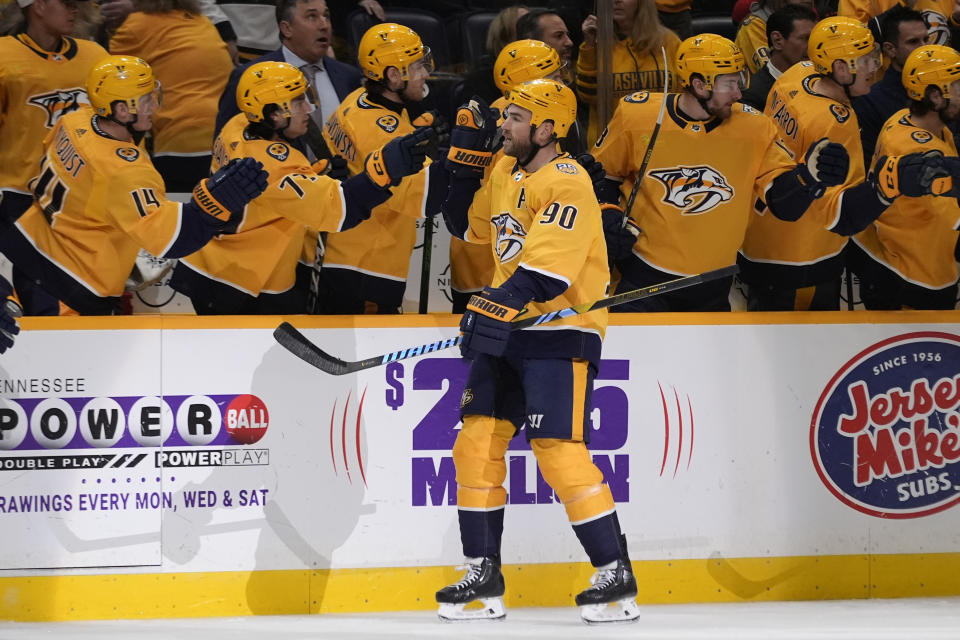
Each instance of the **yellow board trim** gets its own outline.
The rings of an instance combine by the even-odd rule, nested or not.
[[[452,567],[389,568],[149,574],[57,575],[0,578],[0,619],[23,622],[104,619],[229,616],[263,614],[362,613],[407,610],[433,610],[436,606],[433,594],[440,587],[458,580],[463,575]],[[638,602],[645,604],[960,596],[960,553],[865,555],[633,561],[639,587]],[[504,565],[507,607],[572,607],[574,595],[588,585],[593,569],[586,563]]]
[[[201,316],[172,314],[99,317],[90,316],[28,317],[19,319],[24,330],[77,330],[188,329],[272,329],[285,320],[301,329],[328,328],[457,328],[462,316],[441,312],[421,315],[291,316]],[[613,313],[609,315],[609,326],[754,325],[807,324],[916,324],[960,322],[960,310],[940,311],[909,311],[795,312],[637,313]]]

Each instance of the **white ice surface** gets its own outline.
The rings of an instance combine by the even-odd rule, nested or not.
[[[702,639],[712,639],[922,640],[949,639],[960,640],[960,598],[922,599],[644,606],[636,624],[587,626],[580,622],[576,609],[510,608],[504,622],[441,624],[433,612],[413,612],[369,614],[99,621],[44,623],[0,623],[0,640],[32,640],[36,639],[81,640],[125,639],[138,640],[274,640],[328,638],[362,639],[419,638],[451,638],[457,640],[469,638],[547,638],[554,640],[567,638]]]

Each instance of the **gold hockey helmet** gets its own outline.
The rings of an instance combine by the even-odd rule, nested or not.
[[[384,80],[387,67],[394,67],[398,69],[404,82],[409,79],[411,67],[418,62],[423,65],[428,73],[433,70],[433,60],[429,48],[424,45],[420,37],[409,27],[393,23],[382,23],[369,28],[361,38],[358,48],[358,59],[365,76],[376,81]]]
[[[531,126],[536,127],[548,120],[553,122],[554,131],[557,138],[565,138],[570,127],[576,118],[577,110],[576,98],[570,88],[560,82],[544,79],[535,79],[513,87],[510,92],[506,102],[531,111]]]
[[[832,74],[834,61],[841,60],[846,62],[853,74],[859,71],[875,72],[879,67],[875,63],[880,61],[878,48],[871,32],[864,24],[854,18],[838,16],[833,16],[822,20],[816,24],[811,33],[808,45],[808,57],[814,62],[817,72],[823,74]],[[873,53],[869,59],[874,68],[858,69],[858,60]]]
[[[514,41],[503,48],[497,58],[494,65],[494,81],[504,95],[515,86],[531,80],[545,78],[557,70],[561,69],[563,65],[556,50],[542,41],[530,39]]]
[[[938,87],[945,98],[949,96],[949,89],[951,84],[960,79],[960,53],[949,47],[941,45],[923,45],[912,52],[905,61],[902,73],[902,83],[911,99],[916,100],[923,100],[927,87],[932,86]]]
[[[90,103],[98,115],[107,117],[113,114],[112,104],[117,101],[125,102],[132,114],[137,114],[140,99],[155,92],[154,96],[158,105],[160,100],[160,87],[149,64],[140,58],[120,55],[110,55],[96,63],[89,72],[87,82],[87,92]]]
[[[277,105],[285,117],[292,117],[291,102],[305,93],[308,87],[307,80],[300,70],[286,62],[260,62],[252,65],[244,71],[237,85],[236,99],[239,107],[251,122],[260,122],[264,120],[264,108],[271,104]]]
[[[695,74],[702,78],[708,90],[713,90],[717,76],[728,74],[741,74],[741,86],[747,86],[745,57],[739,47],[732,41],[716,34],[704,33],[684,40],[678,48],[676,63],[677,74],[683,87],[690,87],[692,78]]]

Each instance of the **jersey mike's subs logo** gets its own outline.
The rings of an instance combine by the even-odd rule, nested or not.
[[[662,201],[680,209],[684,215],[692,215],[704,213],[733,198],[735,192],[721,173],[712,167],[703,165],[694,167],[683,166],[651,171],[650,175],[660,181],[666,190]]]
[[[43,110],[46,114],[47,119],[45,124],[46,128],[52,128],[62,116],[76,110],[82,105],[90,104],[85,89],[78,88],[58,90],[34,96],[27,99],[27,103]]]
[[[915,518],[939,512],[960,502],[960,335],[934,332],[919,332],[893,337],[871,346],[846,363],[824,389],[813,415],[810,434],[811,455],[818,474],[829,491],[852,508],[873,516],[891,518]]]
[[[523,249],[526,233],[522,224],[508,213],[504,212],[493,218],[492,222],[496,232],[496,252],[501,263],[508,262],[518,256]]]

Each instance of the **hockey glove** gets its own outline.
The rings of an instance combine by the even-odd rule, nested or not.
[[[639,229],[631,220],[626,221],[628,226],[624,227],[623,212],[613,209],[602,211],[602,220],[605,240],[607,246],[608,262],[610,266],[631,255],[633,247],[636,242]]]
[[[471,359],[481,353],[496,357],[504,356],[511,332],[511,320],[518,315],[526,303],[500,288],[488,288],[478,294],[471,296],[459,328],[463,335],[460,347],[462,356]]]
[[[228,223],[232,216],[241,214],[248,202],[261,194],[267,188],[268,174],[261,163],[249,157],[232,161],[209,178],[201,180],[193,190],[193,202],[203,211],[221,223]]]
[[[14,343],[14,337],[21,331],[16,319],[22,315],[22,309],[18,303],[6,297],[12,294],[12,287],[5,277],[0,276],[0,300],[2,300],[2,304],[0,304],[0,355],[8,349],[12,347]]]
[[[943,155],[940,151],[932,150],[922,154],[916,153],[900,156],[884,156],[878,159],[874,167],[872,179],[879,195],[887,202],[891,202],[900,195],[911,197],[920,197],[933,194],[935,182],[938,190],[943,188],[944,180],[952,173],[946,165]]]
[[[805,163],[799,165],[799,177],[801,182],[815,198],[821,197],[827,188],[841,184],[846,180],[849,170],[849,154],[843,146],[837,143],[830,142],[828,138],[822,138],[810,146],[805,157]]]
[[[469,101],[459,107],[456,116],[456,124],[451,133],[450,148],[447,157],[447,170],[456,177],[474,176],[482,177],[486,168],[491,164],[493,142],[497,132],[497,112],[489,107],[482,98],[475,96]]]
[[[313,171],[319,175],[323,175],[342,182],[350,176],[348,165],[346,160],[340,156],[333,156],[333,158],[317,160],[311,167]]]
[[[381,148],[369,154],[366,158],[364,165],[364,172],[378,187],[383,188],[399,185],[404,177],[418,173],[422,168],[425,161],[428,147],[431,143],[434,135],[431,129],[427,127],[422,127],[409,134],[392,140]]]

